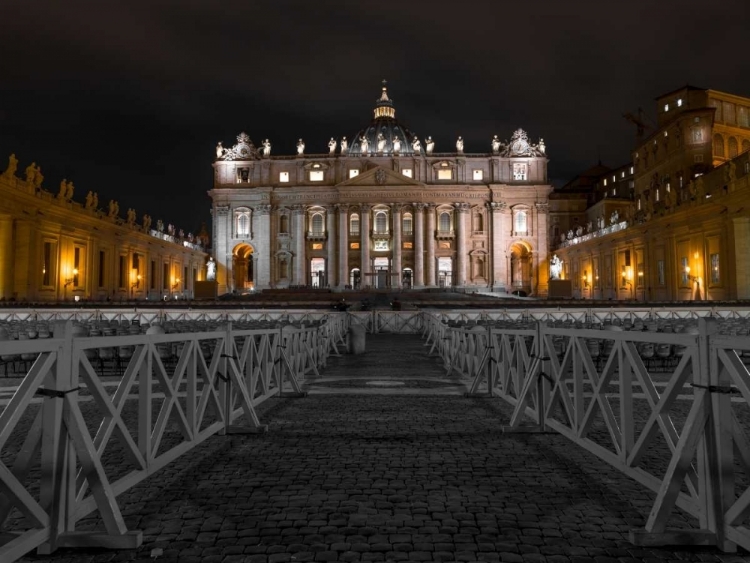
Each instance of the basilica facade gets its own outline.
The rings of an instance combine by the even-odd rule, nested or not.
[[[271,141],[265,138],[257,148],[244,132],[230,148],[217,145],[212,189],[213,247],[219,293],[302,286],[340,289],[445,287],[546,296],[548,275],[548,197],[552,189],[547,180],[547,155],[543,139],[534,144],[521,128],[505,141],[488,136],[486,153],[464,152],[464,138],[458,138],[452,152],[437,152],[432,137],[420,138],[396,119],[395,107],[384,84],[370,123],[351,137],[332,138],[327,143],[327,152],[308,154],[304,140],[298,139],[296,155],[273,155]]]

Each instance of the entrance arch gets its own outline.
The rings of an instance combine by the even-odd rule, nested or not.
[[[516,242],[510,246],[510,282],[511,292],[522,292],[526,295],[530,295],[532,291],[533,264],[532,263],[532,249],[526,242]]]
[[[236,291],[241,292],[254,289],[254,259],[253,255],[254,251],[253,247],[249,244],[245,243],[241,243],[234,248],[232,256],[232,267],[234,286]]]

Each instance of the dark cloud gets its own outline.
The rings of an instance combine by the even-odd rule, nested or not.
[[[641,107],[653,114],[653,98],[687,83],[750,96],[750,76],[745,59],[746,0],[708,4],[694,0],[612,2],[540,0],[530,4],[475,0],[441,6],[437,3],[393,1],[332,3],[175,0],[84,2],[6,0],[0,6],[0,52],[4,53],[0,97],[0,168],[6,155],[15,152],[23,165],[33,160],[42,166],[50,190],[64,177],[75,180],[79,198],[88,190],[99,191],[101,201],[119,199],[121,209],[132,207],[193,231],[209,220],[212,154],[217,140],[231,145],[239,131],[246,131],[256,143],[267,136],[274,142],[274,153],[293,153],[296,139],[303,136],[310,151],[325,151],[329,136],[352,135],[369,121],[381,78],[388,78],[398,117],[420,136],[433,135],[439,149],[451,150],[457,135],[465,137],[467,151],[485,151],[492,134],[505,138],[521,126],[535,139],[544,137],[550,153],[550,177],[559,185],[600,158],[612,167],[628,161],[635,130],[620,115]]]

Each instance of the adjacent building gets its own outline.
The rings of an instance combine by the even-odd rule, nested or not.
[[[384,85],[375,105],[371,122],[350,137],[331,137],[327,152],[308,154],[303,138],[298,141],[296,155],[272,155],[270,139],[265,139],[258,149],[244,132],[230,149],[217,145],[212,190],[213,244],[219,293],[300,286],[344,288],[423,288],[442,287],[546,295],[548,272],[548,199],[552,188],[547,179],[548,157],[543,139],[533,143],[522,129],[515,130],[510,140],[503,141],[488,133],[485,152],[467,152],[460,136],[449,152],[438,152],[431,137],[419,137],[397,119],[395,107]]]
[[[74,201],[75,189],[72,182],[62,181],[57,194],[45,190],[40,169],[33,162],[25,169],[25,179],[17,176],[18,159],[11,154],[8,166],[0,176],[0,300],[22,302],[105,301],[176,299],[191,298],[197,281],[204,280],[207,254],[203,247],[206,241],[158,221],[152,227],[150,216],[144,215],[139,223],[133,209],[127,210],[125,220],[120,216],[119,203],[112,201],[100,207],[96,193],[88,192],[83,202]]]

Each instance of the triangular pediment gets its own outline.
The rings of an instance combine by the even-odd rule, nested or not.
[[[369,162],[361,173],[338,184],[337,187],[341,188],[346,187],[365,187],[369,188],[376,187],[386,187],[390,186],[397,187],[425,187],[423,183],[419,182],[400,173]]]

